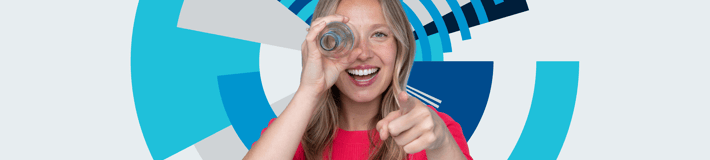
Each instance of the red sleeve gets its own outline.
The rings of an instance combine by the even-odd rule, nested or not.
[[[465,157],[469,160],[473,160],[473,159],[470,155],[468,146],[464,135],[463,134],[460,124],[455,121],[449,116],[445,113],[439,112],[434,108],[432,106],[428,106],[437,113],[439,117],[443,120],[447,127],[449,131],[460,148]],[[410,155],[410,159],[427,159],[425,154],[422,154],[416,153],[418,154]],[[421,151],[423,152],[425,153],[425,151]]]
[[[302,144],[299,143],[298,147],[294,156],[293,160],[305,160],[305,153],[302,147]],[[270,126],[270,124],[277,118],[272,118],[274,119],[271,119],[268,125]],[[265,132],[268,127],[267,125],[267,128],[264,128],[261,133],[262,135]],[[252,145],[253,147],[253,144]]]

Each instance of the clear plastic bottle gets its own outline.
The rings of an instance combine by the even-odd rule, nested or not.
[[[356,44],[355,43],[357,42],[356,31],[350,27],[346,24],[341,22],[329,22],[326,26],[318,35],[319,39],[319,43],[318,43],[321,53],[325,56],[331,59],[336,59],[347,56]]]

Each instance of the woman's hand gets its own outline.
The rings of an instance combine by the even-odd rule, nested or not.
[[[380,139],[385,140],[391,135],[397,143],[398,145],[402,146],[407,153],[413,154],[425,149],[434,149],[439,148],[444,141],[448,138],[444,133],[447,129],[445,125],[438,115],[417,99],[409,96],[403,90],[397,97],[401,108],[399,110],[391,112],[384,118],[378,122],[376,126],[380,134]]]
[[[436,159],[466,159],[450,133],[446,125],[436,112],[432,110],[427,106],[417,99],[406,94],[407,92],[403,91],[398,94],[397,98],[401,108],[399,110],[391,112],[384,118],[377,123],[376,127],[380,134],[380,139],[385,140],[392,136],[397,144],[403,147],[406,153],[413,154],[426,149],[428,157]]]
[[[356,60],[357,55],[350,54],[349,56],[335,60],[324,58],[317,45],[318,39],[318,34],[325,28],[325,24],[335,21],[346,23],[349,19],[346,17],[338,15],[333,15],[325,17],[319,18],[311,24],[315,24],[310,28],[306,38],[302,45],[302,62],[303,66],[300,85],[298,90],[286,108],[269,126],[263,133],[259,139],[254,143],[244,159],[291,159],[295,154],[312,116],[314,110],[318,104],[318,100],[321,95],[336,82],[340,73],[344,71],[350,64]]]
[[[320,95],[329,88],[334,85],[338,78],[340,73],[342,72],[357,59],[357,55],[350,54],[349,56],[338,59],[333,59],[325,58],[320,51],[318,43],[319,39],[318,34],[325,28],[326,24],[336,21],[347,23],[350,18],[339,15],[331,15],[329,16],[319,18],[312,22],[312,26],[308,29],[308,33],[305,40],[302,45],[302,61],[303,67],[299,89],[300,90],[306,90],[315,94]]]

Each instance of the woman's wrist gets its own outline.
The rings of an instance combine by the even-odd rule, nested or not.
[[[299,87],[294,96],[294,100],[296,98],[298,98],[298,101],[304,102],[308,102],[309,104],[313,104],[313,105],[317,104],[318,100],[323,96],[324,93],[325,92],[318,89],[312,87],[300,86]]]
[[[430,159],[466,159],[456,141],[448,129],[448,128],[441,118],[437,114],[435,119],[437,126],[441,127],[440,130],[440,135],[439,139],[441,140],[440,145],[435,146],[435,148],[426,149],[427,155]],[[436,114],[435,112],[431,114]]]
[[[431,159],[466,159],[455,140],[450,136],[443,136],[445,137],[442,144],[436,148],[426,150],[427,154],[427,157]]]
[[[299,95],[301,95],[302,98],[310,98],[317,99],[324,93],[322,93],[323,91],[318,90],[313,87],[299,86],[299,87],[296,93],[294,94]]]

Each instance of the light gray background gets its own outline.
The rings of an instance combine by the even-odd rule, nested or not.
[[[580,60],[580,78],[577,104],[571,126],[559,159],[709,159],[710,142],[709,89],[710,49],[707,1],[622,1],[602,0],[596,1],[528,0],[530,11],[471,28],[472,40],[461,41],[458,32],[450,34],[454,52],[445,54],[445,60],[495,60],[494,80],[488,107],[477,131],[469,142],[474,159],[505,159],[510,154],[524,123],[533,89],[535,60]],[[4,1],[0,2],[0,110],[0,159],[151,159],[141,133],[133,104],[130,76],[130,45],[137,0],[107,1]],[[185,149],[183,159],[195,159],[195,151]]]

